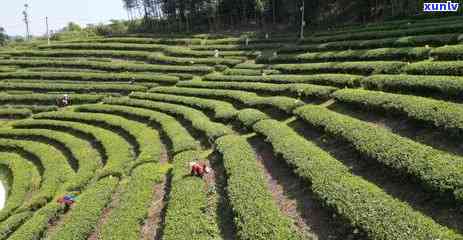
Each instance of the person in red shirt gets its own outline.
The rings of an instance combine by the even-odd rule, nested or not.
[[[206,164],[202,163],[192,162],[190,162],[191,176],[203,177],[206,174],[210,171]]]

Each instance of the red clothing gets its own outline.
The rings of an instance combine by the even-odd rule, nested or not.
[[[194,164],[191,168],[191,175],[201,177],[203,177],[204,174],[206,169],[206,165],[204,164]]]

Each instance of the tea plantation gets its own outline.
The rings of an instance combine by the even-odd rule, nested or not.
[[[243,37],[207,35],[173,38],[144,35],[97,38],[0,49],[0,164],[7,177],[8,199],[0,214],[0,239],[23,240],[49,239],[54,240],[133,240],[137,239],[191,240],[236,239],[247,240],[340,239],[373,240],[463,240],[463,20],[460,16],[436,19],[407,22],[388,22],[367,27],[353,27],[312,33],[302,41],[289,34],[271,34],[268,38],[258,35],[247,40]],[[190,176],[190,161],[205,161],[213,170],[204,179]],[[69,209],[56,201],[66,194],[77,194],[76,202]],[[73,104],[66,107],[57,106],[57,99],[68,93]]]

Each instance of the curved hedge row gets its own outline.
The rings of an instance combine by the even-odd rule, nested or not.
[[[426,35],[398,37],[367,40],[339,41],[328,42],[322,44],[286,46],[279,49],[280,54],[281,53],[305,52],[310,51],[312,52],[321,51],[348,50],[349,49],[364,49],[392,47],[415,47],[428,45],[431,46],[441,46],[447,44],[457,44],[461,39],[462,34],[460,30],[460,33]]]
[[[19,227],[30,218],[33,214],[31,211],[23,211],[25,212],[18,213],[1,222],[0,225],[0,239],[3,240],[5,239],[11,234]]]
[[[55,240],[60,240],[64,239],[68,240],[86,240],[95,228],[105,207],[110,201],[113,193],[118,183],[118,179],[110,176],[102,179],[90,186],[80,195],[76,199],[77,203],[63,219],[57,227],[57,229],[46,239]]]
[[[385,73],[386,74],[394,74],[401,73],[403,68],[407,65],[405,62],[393,61],[373,61],[369,62],[333,62],[319,63],[297,64],[281,64],[273,65],[272,68],[288,74],[299,74],[303,73],[305,74],[328,73],[339,73],[356,74],[360,74],[364,75]]]
[[[111,99],[105,99],[105,105],[83,105],[78,107],[77,110],[81,112],[100,113],[107,113],[127,117],[125,116],[141,119],[149,123],[153,123],[161,126],[161,130],[167,137],[170,140],[172,149],[168,149],[174,154],[189,150],[195,150],[199,149],[199,144],[178,121],[174,118],[166,114],[160,112],[139,108],[123,106],[113,105]]]
[[[191,73],[204,74],[211,73],[214,69],[210,67],[204,66],[175,66],[163,65],[145,64],[131,63],[109,62],[87,61],[77,61],[73,62],[69,61],[47,60],[4,60],[0,59],[0,65],[12,65],[24,67],[54,67],[59,68],[63,67],[70,68],[80,68],[100,70],[108,71],[123,72],[143,72],[166,73]]]
[[[463,88],[463,77],[449,76],[429,76],[409,75],[401,74],[399,75],[373,75],[361,80],[361,85],[368,89],[382,90],[387,91],[412,93],[419,95],[438,95],[457,99],[462,96]]]
[[[463,61],[424,61],[410,64],[403,69],[407,74],[428,75],[446,75],[463,76]]]
[[[61,205],[55,201],[51,201],[47,205],[33,213],[25,212],[25,217],[33,216],[28,219],[16,219],[17,215],[11,216],[17,220],[12,224],[17,228],[10,236],[6,236],[8,240],[34,240],[39,239],[43,236],[51,220],[58,218],[62,209]],[[20,221],[25,222],[19,227]],[[22,216],[22,212],[17,216]],[[10,219],[5,220],[9,221]]]
[[[430,53],[432,57],[437,59],[440,60],[462,60],[463,58],[463,44],[458,44],[460,45],[454,45],[446,46],[435,48]]]
[[[335,99],[341,102],[358,105],[364,107],[383,110],[387,112],[399,113],[400,114],[413,119],[426,122],[434,126],[445,129],[458,135],[463,134],[463,105],[425,98],[406,95],[393,94],[375,91],[344,89],[336,92],[332,95]]]
[[[132,161],[132,155],[130,151],[130,145],[122,138],[118,135],[110,131],[101,128],[86,124],[73,122],[50,120],[36,120],[26,120],[19,122],[13,124],[14,128],[22,128],[29,129],[33,128],[58,130],[66,132],[75,133],[85,136],[92,140],[92,143],[99,145],[103,150],[106,156],[102,159],[105,160],[103,169],[99,169],[95,174],[100,178],[110,175],[120,176],[127,172],[126,166]]]
[[[200,111],[187,107],[175,104],[165,103],[161,102],[149,101],[149,94],[141,95],[140,93],[136,99],[111,99],[110,102],[111,104],[128,106],[144,108],[159,111],[164,112],[171,115],[180,116],[191,123],[194,128],[201,131],[205,132],[207,137],[214,139],[227,134],[231,134],[232,132],[229,128],[220,123],[212,122],[205,114]],[[137,100],[142,99],[144,100]]]
[[[213,100],[194,97],[187,97],[174,95],[164,94],[151,94],[148,99],[152,100],[164,102],[177,103],[189,106],[195,108],[205,109],[214,112],[214,117],[218,119],[231,120],[237,113],[237,111],[232,104],[222,101]],[[146,98],[146,95],[142,95],[135,93],[130,96],[136,98],[139,96],[142,98]]]
[[[410,61],[414,61],[428,59],[431,48],[421,47],[407,47],[405,48],[385,48],[362,50],[328,51],[330,52],[312,52],[295,55],[282,55],[275,57],[267,57],[269,58],[261,57],[256,60],[257,63],[270,63],[274,64],[283,63],[305,63],[328,62],[353,61],[383,61],[387,60]]]
[[[302,239],[302,237],[296,232],[292,222],[288,217],[282,214],[272,198],[271,194],[267,188],[265,178],[256,162],[256,154],[245,138],[237,136],[225,136],[216,140],[217,150],[221,153],[227,176],[227,191],[234,214],[234,220],[237,230],[238,239],[248,240],[281,239],[281,240]]]
[[[32,115],[32,111],[30,109],[24,108],[12,108],[6,107],[8,108],[4,108],[0,109],[0,118],[9,118],[16,119],[27,118],[31,116]]]
[[[294,167],[295,173],[310,183],[311,188],[326,205],[351,222],[352,226],[357,227],[367,233],[369,238],[373,240],[387,240],[408,239],[412,240],[433,239],[461,239],[462,236],[440,225],[429,218],[414,210],[407,204],[399,201],[392,197],[376,186],[357,176],[352,175],[347,167],[312,143],[304,139],[286,125],[274,120],[263,120],[254,125],[253,129],[264,136],[272,145],[276,154],[281,154],[288,164]]]
[[[258,110],[251,108],[247,108],[249,109],[243,109],[239,111],[237,116],[236,119],[242,124],[247,127],[251,127],[257,122],[262,120],[271,119],[271,117],[264,113]]]
[[[338,87],[354,87],[359,85],[360,81],[363,77],[358,75],[338,74],[325,74],[303,75],[278,75],[256,76],[238,76],[228,75],[214,74],[210,74],[203,77],[203,81],[232,82],[258,82],[279,84],[300,83],[314,84],[325,85],[330,85]]]
[[[251,76],[262,75],[262,70],[256,69],[248,69],[232,68],[228,68],[230,69],[226,69],[223,73],[224,75],[239,76]],[[281,73],[277,70],[266,69],[264,72],[266,75],[279,74]]]
[[[87,82],[95,81],[108,82],[129,82],[131,81],[147,83],[176,84],[180,78],[172,76],[159,74],[153,75],[154,74],[128,73],[98,73],[76,72],[13,72],[11,73],[0,73],[0,79],[31,79],[40,81],[43,80],[67,80]]]
[[[289,93],[292,95],[304,97],[328,98],[331,93],[338,89],[334,87],[323,86],[308,84],[281,84],[259,83],[235,82],[182,82],[176,85],[182,87],[200,88],[215,89],[228,89],[235,90],[254,91],[274,94],[277,95],[285,95],[285,93]]]
[[[463,167],[463,158],[440,151],[413,141],[395,134],[381,127],[377,127],[357,119],[333,112],[323,107],[307,105],[296,110],[295,114],[311,125],[322,129],[326,132],[347,141],[360,153],[402,173],[412,176],[419,181],[422,185],[439,193],[450,193],[458,201],[463,201],[463,173],[461,170]]]
[[[6,202],[0,212],[0,221],[3,221],[12,214],[14,210],[15,210],[23,204],[26,199],[27,194],[35,191],[39,188],[41,180],[40,174],[35,166],[26,159],[17,154],[1,152],[0,155],[0,165],[4,165],[10,170],[12,178],[9,188],[10,189]]]
[[[359,40],[363,40],[383,38],[392,37],[401,37],[417,35],[433,34],[454,33],[459,31],[463,28],[463,23],[457,21],[457,23],[434,26],[420,27],[416,28],[402,29],[387,31],[375,31],[367,32],[349,33],[331,36],[315,37],[303,39],[303,43],[320,43],[334,41]]]
[[[64,57],[91,57],[106,58],[125,59],[146,61],[152,63],[179,65],[205,64],[209,65],[222,64],[232,66],[241,63],[241,60],[207,57],[209,58],[191,58],[167,56],[161,53],[152,53],[144,51],[109,50],[95,50],[87,49],[83,50],[63,49],[59,49],[55,50],[50,50],[42,51],[32,50],[24,51],[4,52],[11,56],[45,57],[47,58],[54,57],[59,57],[62,61]]]
[[[170,195],[166,210],[164,229],[162,238],[166,240],[209,239],[216,239],[220,238],[220,234],[219,227],[216,220],[213,215],[209,215],[208,208],[209,207],[208,198],[207,185],[203,179],[189,176],[190,172],[187,166],[190,161],[201,161],[201,152],[197,151],[186,151],[176,155],[173,159],[172,178]]]
[[[179,87],[173,88],[168,88],[158,87],[150,90],[150,92],[157,93],[174,94],[209,98],[230,99],[241,102],[243,104],[250,106],[268,106],[277,108],[281,110],[289,113],[295,108],[299,106],[303,105],[303,102],[293,98],[275,96],[277,97],[263,97],[259,96],[255,93],[235,90],[204,89],[194,88],[183,88]],[[134,93],[129,96],[139,98],[136,96],[150,96],[150,93]]]
[[[67,191],[79,190],[89,182],[94,176],[96,169],[101,168],[101,157],[97,151],[92,148],[91,144],[84,140],[75,137],[69,134],[57,131],[52,131],[44,129],[0,129],[0,137],[7,138],[40,141],[55,146],[59,146],[59,149],[70,154],[68,162],[71,167],[78,172],[64,184],[61,188]]]
[[[31,159],[42,175],[42,180],[39,192],[37,192],[20,207],[20,210],[31,209],[35,209],[46,204],[46,203],[52,199],[59,187],[74,176],[75,174],[68,164],[65,156],[59,151],[49,145],[37,142],[22,140],[0,139],[0,146],[7,151],[16,152],[20,153],[25,152],[37,160]]]
[[[55,106],[57,98],[62,96],[62,94],[30,94],[12,95],[0,93],[0,104],[5,104],[22,105],[26,104],[37,105],[50,105]],[[104,95],[82,94],[68,94],[74,104],[95,103],[101,101],[104,97]]]
[[[88,93],[92,92],[97,93],[113,92],[126,94],[135,91],[145,91],[148,89],[146,87],[138,85],[120,84],[61,84],[53,83],[55,84],[39,83],[30,83],[8,82],[0,82],[0,90],[4,91],[15,90],[21,90],[37,92],[50,92],[54,91],[67,92]]]
[[[90,125],[103,127],[109,131],[116,132],[118,131],[134,140],[134,142],[129,143],[133,145],[136,161],[130,164],[128,163],[124,166],[131,167],[148,162],[159,162],[161,153],[161,141],[157,131],[139,122],[129,120],[121,117],[108,114],[94,113],[83,113],[64,111],[60,111],[58,112],[54,112],[42,113],[34,115],[34,119],[43,119],[67,121],[85,123]]]
[[[105,240],[139,240],[141,237],[141,226],[147,215],[148,210],[151,203],[153,191],[153,185],[161,182],[163,174],[165,173],[164,167],[153,163],[148,163],[139,166],[134,169],[128,181],[127,185],[119,198],[120,204],[110,214],[107,221],[101,226],[101,233],[98,239]]]

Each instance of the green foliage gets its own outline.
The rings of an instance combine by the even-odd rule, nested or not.
[[[330,134],[346,141],[362,154],[400,172],[415,178],[425,187],[441,193],[448,193],[453,194],[454,191],[460,191],[463,187],[463,172],[460,170],[463,166],[463,158],[458,157],[432,148],[413,141],[395,134],[383,128],[374,126],[365,122],[337,113],[333,112],[322,107],[307,105],[296,110],[295,114],[311,125],[321,129]]]
[[[463,106],[460,104],[446,102],[427,98],[404,95],[385,93],[376,91],[354,90],[346,89],[337,91],[333,95],[334,98],[339,101],[373,109],[380,109],[386,112],[397,113],[419,121],[427,122],[432,126],[442,128],[454,134],[459,135],[463,133]]]
[[[77,107],[79,112],[87,112],[106,113],[118,115],[138,118],[148,122],[151,125],[160,125],[162,132],[166,135],[169,140],[171,145],[171,149],[167,149],[174,154],[189,150],[195,150],[199,148],[199,144],[175,118],[163,113],[139,108],[115,105],[108,105],[111,104],[118,104],[119,101],[113,101],[113,99],[105,99],[105,105],[85,105]]]
[[[307,51],[315,52],[324,51],[344,50],[355,49],[389,48],[400,47],[416,47],[429,45],[430,46],[441,46],[447,44],[455,44],[459,42],[460,33],[452,33],[448,34],[439,34],[425,35],[411,36],[387,38],[374,39],[370,40],[337,41],[329,42],[321,44],[303,45],[291,45],[280,48],[278,53],[308,52]]]
[[[60,188],[69,191],[79,190],[83,187],[93,178],[96,169],[100,167],[101,163],[101,157],[96,150],[92,148],[91,144],[83,140],[62,132],[43,129],[0,129],[0,135],[2,138],[19,139],[31,139],[46,142],[57,146],[72,155],[68,158],[68,163],[77,173],[64,184]]]
[[[31,198],[27,199],[20,208],[21,210],[30,209],[35,209],[46,204],[46,203],[52,199],[59,187],[74,176],[74,172],[69,166],[65,156],[61,152],[47,144],[31,141],[22,140],[0,139],[0,146],[7,151],[11,152],[20,153],[26,152],[33,155],[35,159],[31,159],[39,171],[42,177],[42,180],[40,190],[34,194]]]
[[[183,88],[179,87],[173,88],[161,87],[157,87],[150,90],[150,92],[156,93],[173,94],[208,98],[229,99],[239,102],[247,106],[255,107],[264,106],[268,106],[277,108],[281,110],[289,113],[295,108],[299,106],[303,105],[303,102],[293,98],[276,96],[274,97],[261,97],[255,93],[235,90],[206,89],[196,88]],[[143,93],[135,93],[130,96],[149,95]]]
[[[463,58],[463,44],[458,44],[460,45],[455,45],[439,47],[432,50],[431,52],[431,56],[436,59],[441,60],[462,60]]]
[[[400,73],[407,64],[403,62],[395,61],[371,61],[369,62],[333,62],[319,63],[297,64],[279,64],[271,66],[275,69],[287,74],[306,74],[329,73],[339,73],[356,74],[360,74],[364,75],[385,73],[386,74],[393,74]]]
[[[0,73],[0,79],[15,79],[54,80],[67,80],[87,82],[97,81],[106,82],[128,82],[133,81],[137,82],[150,83],[175,84],[179,80],[178,77],[168,76],[169,75],[155,74],[157,75],[142,73],[98,73],[76,72],[15,72],[13,73]]]
[[[259,121],[267,119],[271,119],[271,117],[264,113],[258,110],[250,108],[246,109],[243,109],[238,112],[237,119],[240,123],[247,127],[251,127],[256,123]]]
[[[58,84],[56,83],[52,85],[45,83],[5,82],[1,82],[0,85],[0,90],[6,91],[13,90],[18,90],[38,92],[65,92],[88,93],[106,93],[110,92],[127,94],[133,91],[145,91],[148,89],[146,87],[138,85],[120,84]]]
[[[10,190],[8,194],[8,198],[4,206],[0,212],[0,221],[4,221],[8,217],[9,217],[14,210],[21,206],[26,199],[27,193],[33,192],[39,188],[41,179],[40,175],[36,167],[30,162],[26,159],[17,154],[7,153],[2,152],[0,155],[0,164],[7,167],[11,173],[12,179],[10,186]]]
[[[112,194],[114,191],[118,183],[118,178],[106,177],[89,186],[82,194],[77,197],[75,206],[70,210],[69,214],[65,216],[60,224],[57,228],[47,239],[54,240],[68,239],[71,240],[86,240],[95,228],[106,205],[110,202]]]
[[[362,77],[357,75],[339,74],[324,74],[302,75],[278,75],[256,76],[236,76],[230,75],[210,74],[203,77],[203,81],[236,82],[259,82],[280,84],[299,83],[303,83],[323,85],[330,85],[340,87],[353,87],[358,86],[360,81]]]
[[[388,60],[411,61],[421,60],[429,58],[429,53],[432,48],[420,47],[416,47],[414,48],[385,48],[362,50],[329,51],[325,52],[312,52],[295,55],[282,55],[275,57],[264,57],[256,59],[258,63],[273,63],[271,64],[280,63],[310,63],[336,61],[369,61]]]
[[[159,162],[160,156],[161,155],[160,140],[159,134],[154,130],[141,123],[123,118],[118,116],[114,116],[109,114],[91,113],[79,113],[66,111],[55,112],[43,113],[34,115],[34,119],[48,119],[55,120],[80,122],[96,126],[99,126],[113,132],[118,132],[131,139],[130,143],[134,146],[137,156],[134,163],[130,164],[133,166],[149,162]],[[130,165],[127,161],[126,168]],[[77,107],[78,112],[79,107]]]
[[[1,109],[0,110],[0,117],[4,118],[15,119],[27,118],[28,117],[32,114],[32,111],[30,109],[22,108],[3,108]]]
[[[432,75],[428,76],[408,75],[403,74],[399,75],[375,75],[365,78],[361,81],[362,86],[369,89],[374,89],[388,91],[410,93],[418,95],[435,95],[458,99],[460,97],[463,90],[463,78],[454,76],[440,76]]]
[[[20,226],[32,216],[34,214],[30,211],[23,211],[25,212],[18,213],[1,222],[0,225],[0,239],[4,240]]]
[[[197,151],[186,151],[176,155],[173,159],[173,163],[171,187],[169,202],[167,206],[163,236],[163,239],[168,240],[188,239],[197,240],[210,240],[219,238],[219,227],[216,221],[210,213],[209,196],[206,188],[211,186],[207,186],[207,184],[203,179],[191,176],[189,176],[190,172],[187,164],[192,161],[201,161],[201,152]]]
[[[50,105],[55,106],[57,98],[62,96],[62,94],[33,94],[11,95],[3,93],[0,93],[0,104],[10,104],[15,105],[28,104],[37,105],[41,104],[46,105]],[[99,101],[105,97],[102,95],[80,94],[69,94],[73,104],[94,103]]]
[[[430,75],[444,75],[463,76],[463,61],[424,61],[422,62],[412,63],[404,68],[404,70],[407,74]]]
[[[276,84],[266,83],[228,82],[182,82],[176,85],[182,87],[200,88],[215,89],[229,89],[233,90],[254,91],[261,93],[268,93],[274,95],[290,95],[298,97],[309,97],[324,98],[328,98],[331,93],[338,89],[334,87],[323,86],[308,84]]]
[[[69,61],[49,60],[4,60],[0,59],[0,65],[15,65],[23,67],[54,67],[58,68],[62,67],[71,68],[82,68],[107,71],[124,72],[128,71],[133,72],[171,73],[173,72],[206,74],[212,72],[213,68],[205,66],[179,66],[157,65],[149,64],[127,63],[111,62],[85,61],[77,61],[73,62]]]
[[[259,239],[279,239],[283,240],[294,239],[303,239],[296,232],[290,219],[282,214],[279,210],[266,186],[266,180],[256,161],[256,154],[245,138],[237,136],[225,136],[216,140],[217,150],[221,153],[226,172],[228,177],[227,182],[227,192],[235,215],[234,220],[237,230],[238,239],[254,240]]]
[[[128,240],[139,240],[141,236],[140,227],[147,215],[151,203],[153,191],[153,185],[158,184],[162,179],[162,169],[158,164],[148,163],[139,166],[134,169],[131,176],[128,180],[127,186],[119,198],[120,204],[110,214],[107,221],[101,227],[100,239],[105,240],[117,240],[121,239]]]
[[[150,100],[165,102],[176,103],[189,106],[195,108],[212,111],[214,112],[214,117],[218,119],[231,120],[236,115],[237,111],[232,104],[223,101],[219,101],[194,97],[189,97],[173,95],[165,94],[153,94],[148,96]],[[135,94],[131,96],[140,96]]]
[[[112,103],[137,107],[140,107],[154,110],[164,112],[170,115],[179,116],[184,119],[191,123],[192,127],[197,130],[204,132],[208,138],[214,139],[233,132],[229,128],[224,125],[223,124],[211,121],[205,114],[198,110],[180,105],[175,104],[151,101],[151,96],[155,95],[157,94],[139,93],[134,93],[130,95],[133,99],[126,99],[116,100]],[[135,100],[135,99],[142,99],[140,100]]]
[[[55,201],[52,201],[42,208],[33,213],[33,216],[29,219],[13,233],[6,239],[11,240],[33,240],[40,239],[43,235],[49,225],[49,222],[55,219],[59,216],[60,212],[62,209],[61,205]],[[12,217],[16,218],[18,216],[22,215],[21,213]],[[20,220],[19,218],[14,220]]]
[[[274,120],[264,120],[259,122],[253,127],[255,131],[265,136],[272,145],[275,152],[283,157],[289,165],[293,166],[295,173],[310,184],[312,190],[325,204],[350,222],[354,226],[366,232],[369,238],[377,240],[387,240],[408,239],[419,240],[428,238],[441,239],[461,239],[460,235],[440,225],[429,218],[414,210],[407,204],[392,197],[376,186],[358,176],[352,175],[347,167],[314,144],[304,139],[286,125]]]
[[[105,156],[103,158],[104,168],[98,170],[95,174],[97,178],[100,178],[111,175],[120,176],[124,175],[129,169],[126,168],[132,159],[132,155],[130,151],[130,145],[125,140],[115,133],[101,128],[86,124],[75,122],[36,119],[34,120],[26,120],[14,123],[14,127],[19,128],[24,128],[28,129],[33,128],[40,128],[76,132],[85,136],[90,139],[101,148],[104,149]]]

